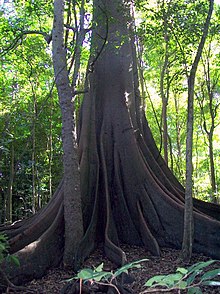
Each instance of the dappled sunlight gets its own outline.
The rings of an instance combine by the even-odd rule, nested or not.
[[[22,253],[26,253],[24,254],[28,253],[28,254],[32,253],[36,250],[40,243],[41,242],[41,238],[37,239],[39,240],[33,242],[26,246],[21,250],[19,251]]]
[[[125,101],[127,106],[130,106],[131,102],[131,99],[128,97],[132,94],[131,93],[125,92]]]

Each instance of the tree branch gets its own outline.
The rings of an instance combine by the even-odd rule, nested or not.
[[[4,56],[5,55],[10,51],[16,48],[18,44],[18,42],[24,37],[22,36],[34,34],[42,35],[47,43],[50,44],[50,43],[52,39],[52,35],[41,31],[33,30],[29,30],[31,31],[23,31],[16,37],[15,38],[10,45],[6,48],[2,50],[1,49],[0,56]]]

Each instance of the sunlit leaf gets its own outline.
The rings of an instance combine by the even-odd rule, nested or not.
[[[198,287],[191,287],[193,288],[189,288],[187,292],[187,294],[202,294],[202,292],[200,288]]]
[[[220,268],[219,268],[217,269],[216,269],[206,272],[201,278],[202,281],[209,279],[213,279],[212,278],[217,276],[220,275]]]

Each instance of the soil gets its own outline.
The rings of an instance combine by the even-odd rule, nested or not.
[[[122,246],[122,248],[126,254],[128,263],[134,261],[147,258],[149,261],[142,262],[140,268],[136,268],[129,270],[129,275],[125,279],[125,288],[129,291],[123,293],[132,293],[137,294],[147,289],[147,288],[143,286],[148,279],[156,275],[174,273],[178,267],[182,267],[186,268],[197,262],[209,260],[209,258],[200,254],[193,254],[191,261],[188,264],[183,262],[180,257],[181,252],[177,250],[165,249],[162,250],[160,258],[153,257],[142,248],[134,246],[127,246]],[[67,280],[77,275],[72,270],[68,270],[61,267],[59,268],[52,269],[41,279],[37,280],[33,280],[29,283],[24,285],[22,293],[23,294],[35,293],[42,294],[81,293],[79,291],[75,292],[69,292],[66,290],[70,284]],[[115,270],[116,266],[105,257],[101,249],[97,249],[83,264],[83,268],[87,267],[92,268],[96,267],[102,263],[104,263],[104,270],[108,271]],[[203,287],[201,292],[206,294],[213,293],[215,294],[220,293],[220,287]],[[220,268],[220,261],[218,261],[207,269]],[[91,290],[86,293],[115,293],[117,292],[100,292],[100,290],[96,292]],[[181,292],[175,290],[169,293],[186,293],[185,291],[181,290]],[[9,290],[5,293],[21,293],[21,292],[15,291]],[[165,293],[160,291],[155,293]]]

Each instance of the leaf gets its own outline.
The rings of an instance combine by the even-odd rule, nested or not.
[[[6,261],[10,263],[12,263],[17,266],[19,267],[20,266],[20,262],[17,256],[12,255],[8,255],[6,258]]]
[[[0,251],[0,264],[3,260],[4,258],[4,256]]]
[[[92,275],[91,279],[96,281],[98,282],[102,280],[103,279],[107,279],[111,277],[112,275],[112,273],[111,272],[107,272],[104,271],[100,272],[96,272]]]
[[[212,278],[217,276],[220,275],[220,268],[212,270],[211,270],[207,272],[201,277],[201,281],[207,280],[208,279],[212,279]]]
[[[159,276],[155,276],[149,279],[144,285],[144,286],[151,287],[152,287],[154,283],[158,283],[157,284],[161,282],[164,278],[165,277],[167,276],[163,275],[157,275]]]
[[[5,251],[6,247],[5,249],[5,245],[0,243],[0,251],[3,251],[1,252]]]
[[[146,261],[148,261],[148,259],[140,259],[142,260],[135,261],[130,263],[123,266],[117,270],[115,272],[113,276],[115,277],[113,278],[115,278],[121,274],[124,273],[128,273],[128,269],[135,268],[140,268],[141,266],[141,264],[139,263]]]
[[[198,270],[196,271],[189,275],[189,276],[186,281],[188,285],[191,285],[195,279],[195,277],[201,273],[203,271],[200,270]]]
[[[174,286],[178,287],[180,289],[186,289],[187,287],[187,282],[185,281],[180,281],[179,283]]]
[[[186,274],[188,273],[188,270],[185,268],[178,267],[176,271],[177,272],[179,272],[185,275]]]
[[[202,283],[203,285],[214,286],[220,286],[220,281],[213,281],[209,280],[211,281],[205,281]]]
[[[92,275],[93,277],[94,272],[93,270],[89,268],[84,268],[86,269],[82,269],[77,275],[76,278],[79,279],[86,280],[84,279],[88,280],[86,279],[91,279]]]
[[[81,279],[85,281],[88,280],[92,280],[99,281],[103,279],[103,278],[107,278],[106,279],[112,276],[112,273],[110,272],[101,271],[97,272],[96,270],[97,268],[94,270],[93,270],[89,268],[85,268],[80,271],[74,279]],[[101,269],[101,265],[100,267],[98,266],[99,271]]]
[[[171,287],[175,284],[182,279],[183,275],[184,274],[178,273],[173,273],[175,274],[171,274],[166,276],[165,277],[162,281],[164,283],[169,287]]]
[[[187,284],[185,281],[181,281],[182,277],[183,279],[184,274],[180,272],[177,272],[177,273],[166,275],[161,275],[153,277],[146,282],[145,285],[145,286],[150,287],[162,286],[166,286],[168,288],[172,288],[174,285],[179,288],[184,289],[186,288]]]
[[[187,294],[202,294],[202,292],[200,288],[198,287],[191,287],[193,288],[189,288],[187,292]]]
[[[0,234],[0,242],[4,242],[4,244],[7,240],[7,236],[3,234]]]
[[[100,272],[104,269],[103,268],[104,263],[102,263],[93,270],[96,272]]]
[[[215,260],[208,260],[210,261],[203,262],[199,262],[195,264],[188,268],[188,273],[189,273],[199,270],[212,264],[217,261]]]

